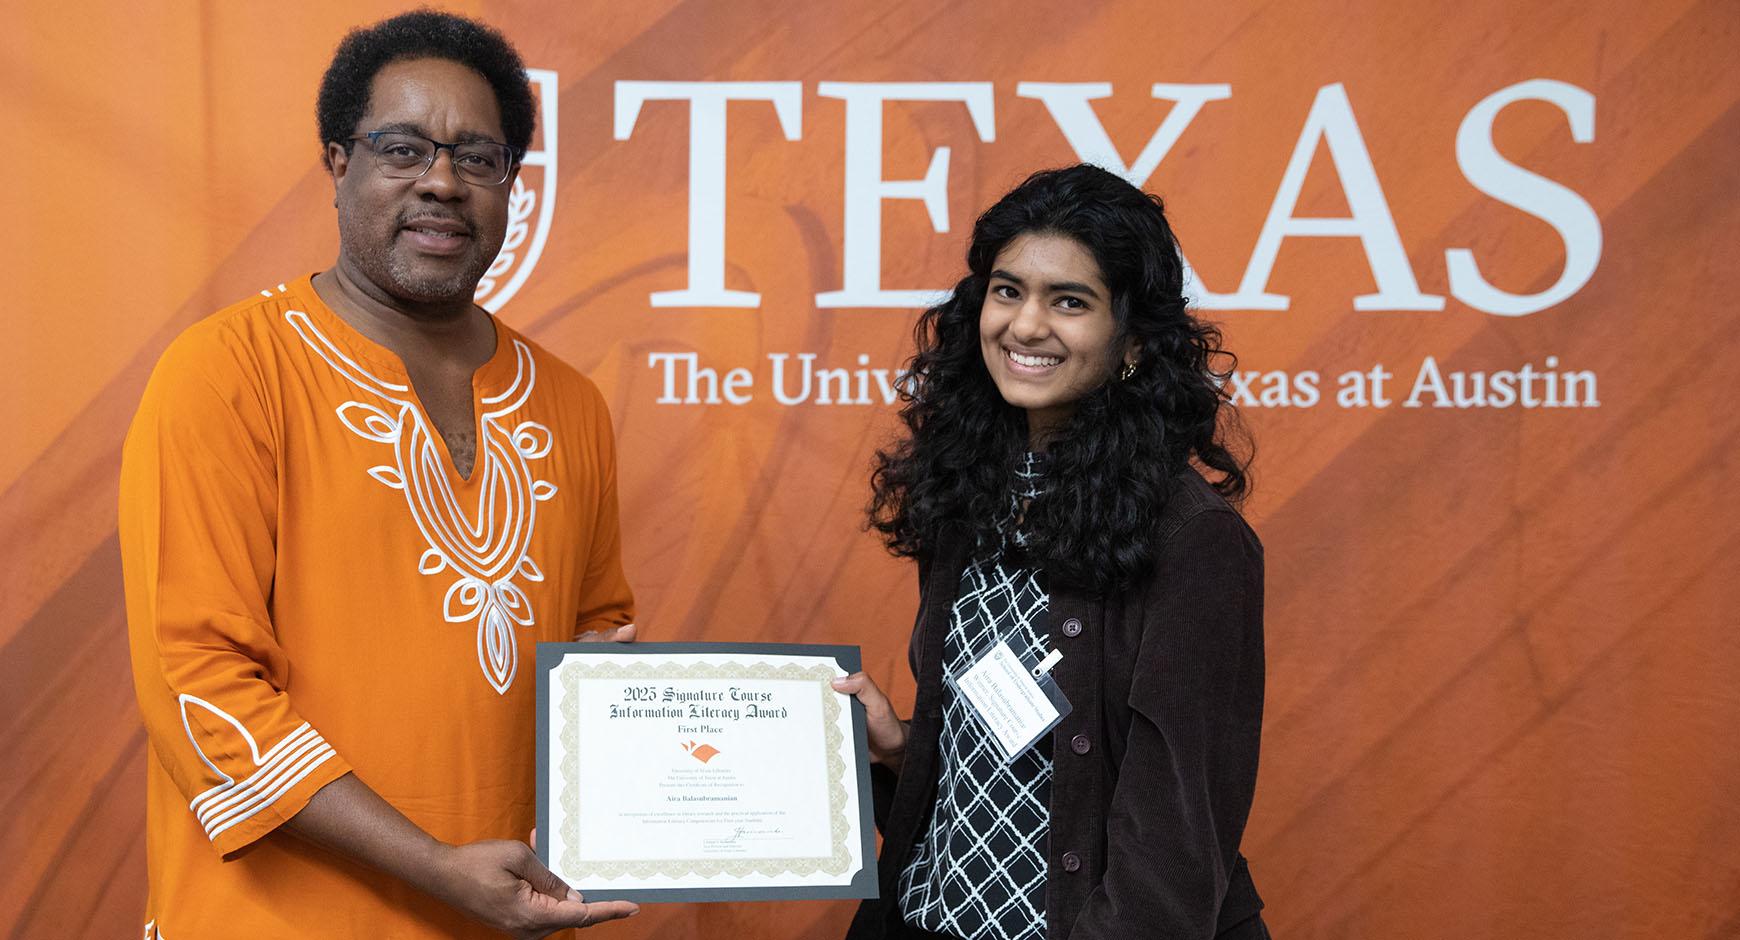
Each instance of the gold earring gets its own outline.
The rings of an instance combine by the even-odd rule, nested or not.
[[[1119,377],[1120,381],[1127,381],[1132,377],[1136,370],[1136,362],[1127,362],[1119,373]]]

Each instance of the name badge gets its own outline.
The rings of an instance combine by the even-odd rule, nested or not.
[[[1049,674],[1051,667],[1062,658],[1062,652],[1054,650],[1032,668],[1024,665],[1005,643],[997,642],[955,681],[957,688],[1000,746],[1007,762],[1020,755],[1054,727],[1070,712],[1071,706]]]

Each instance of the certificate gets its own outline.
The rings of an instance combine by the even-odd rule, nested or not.
[[[691,901],[876,897],[878,891],[863,708],[855,698],[835,692],[829,682],[859,669],[859,649],[853,646],[699,643],[543,643],[537,646],[538,850],[547,867],[590,900]]]

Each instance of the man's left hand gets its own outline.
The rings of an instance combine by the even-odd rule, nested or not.
[[[634,641],[636,637],[636,625],[630,623],[618,627],[584,632],[577,635],[574,641],[583,642],[618,642],[625,643]]]

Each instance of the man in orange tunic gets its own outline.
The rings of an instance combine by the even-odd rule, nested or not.
[[[509,190],[533,132],[533,97],[519,57],[496,32],[468,20],[425,10],[347,36],[322,82],[319,111],[326,163],[334,183],[342,250],[333,269],[277,286],[195,325],[173,343],[155,370],[125,446],[120,519],[135,684],[149,736],[147,937],[201,938],[537,936],[633,914],[624,902],[588,904],[544,868],[523,841],[533,824],[533,644],[539,640],[633,639],[631,593],[621,571],[613,439],[604,402],[592,382],[472,304],[474,288],[503,243]]]

